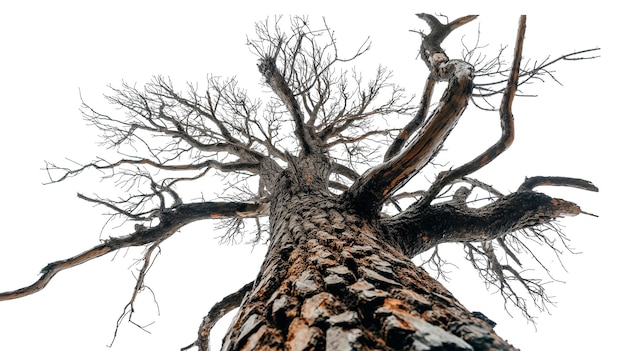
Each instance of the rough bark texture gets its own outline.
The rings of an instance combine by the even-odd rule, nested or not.
[[[270,217],[272,240],[265,262],[251,292],[247,296],[224,341],[223,350],[484,350],[509,350],[513,348],[496,335],[488,323],[473,316],[440,284],[432,278],[395,247],[385,242],[382,228],[377,218],[364,218],[345,206],[338,197],[320,190],[308,189],[305,191],[288,191],[281,193],[273,204]]]
[[[544,194],[530,191],[523,191],[508,195],[496,202],[477,209],[466,206],[464,202],[460,204],[450,203],[441,203],[426,207],[415,204],[396,216],[386,218],[381,220],[387,234],[388,241],[395,244],[407,257],[413,257],[441,243],[453,242],[487,241],[503,237],[507,233],[547,223],[563,215],[580,213],[580,209],[576,204],[560,199],[552,198]]]

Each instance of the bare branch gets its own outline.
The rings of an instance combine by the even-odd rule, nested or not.
[[[586,214],[577,204],[532,192],[533,187],[543,185],[570,186],[592,191],[598,190],[591,182],[578,179],[561,177],[535,177],[525,180],[519,188],[518,192],[505,196],[491,186],[474,179],[463,177],[461,181],[484,190],[494,196],[487,205],[477,208],[467,207],[470,188],[459,187],[450,201],[420,207],[420,200],[396,216],[382,219],[382,224],[386,226],[386,231],[402,250],[408,255],[417,255],[434,247],[433,254],[424,260],[424,265],[434,269],[437,274],[445,276],[444,266],[447,262],[439,256],[437,246],[447,242],[460,242],[464,244],[467,257],[488,287],[496,287],[506,302],[514,305],[532,322],[527,297],[531,298],[534,305],[542,312],[552,303],[545,289],[543,279],[528,277],[528,271],[522,269],[521,254],[530,255],[535,263],[541,268],[551,281],[555,280],[548,268],[522,239],[549,249],[559,258],[562,253],[556,244],[560,241],[566,249],[571,250],[566,243],[567,239],[554,222],[558,217]],[[471,228],[482,228],[476,232]],[[521,294],[515,287],[522,288]]]
[[[405,101],[403,89],[394,84],[388,83],[392,76],[390,71],[383,67],[379,66],[373,79],[369,81],[365,87],[362,86],[362,77],[353,72],[353,79],[358,87],[358,91],[348,94],[346,90],[349,84],[341,82],[341,95],[344,96],[343,107],[334,114],[330,113],[326,113],[323,119],[323,124],[318,127],[320,138],[325,141],[338,136],[342,133],[350,129],[359,129],[364,121],[373,116],[383,116],[391,114],[403,115],[412,113],[414,109],[411,105],[412,98]],[[348,106],[348,95],[351,97],[355,96],[357,98]],[[386,99],[381,103],[377,102],[383,97]]]
[[[436,204],[426,207],[422,206],[417,202],[406,210],[394,216],[382,219],[392,240],[404,251],[407,256],[412,257],[433,247],[438,244],[448,242],[490,241],[509,233],[526,228],[534,227],[551,222],[555,219],[564,216],[573,216],[583,213],[578,205],[571,202],[550,197],[544,194],[526,191],[513,193],[480,208],[472,208],[454,203],[446,203]]]
[[[553,177],[539,176],[535,176],[526,179],[520,186],[517,191],[529,191],[533,189],[538,186],[564,186],[582,189],[585,190],[597,192],[599,190],[595,185],[588,181],[582,179],[563,177]]]
[[[512,108],[513,99],[518,86],[519,74],[519,68],[522,56],[523,42],[526,25],[525,24],[526,17],[523,14],[520,18],[515,48],[513,64],[510,75],[500,108],[500,116],[502,133],[500,139],[493,145],[474,159],[463,165],[453,170],[441,172],[426,194],[421,201],[422,206],[428,205],[446,185],[453,181],[476,171],[491,162],[506,150],[512,143],[514,139],[514,128]]]
[[[296,136],[298,145],[305,143],[315,143],[325,149],[351,142],[366,140],[369,126],[367,120],[376,115],[399,114],[410,113],[413,109],[409,99],[404,101],[403,89],[387,82],[392,73],[383,67],[379,67],[374,78],[366,84],[362,84],[363,78],[355,72],[348,78],[346,72],[340,65],[352,61],[368,50],[369,44],[366,40],[351,57],[345,58],[339,56],[333,32],[326,26],[319,30],[310,29],[306,18],[296,17],[291,19],[292,34],[285,34],[277,27],[273,29],[266,23],[257,26],[258,40],[249,40],[248,43],[259,57],[259,67],[267,83],[277,95],[293,121],[295,130],[289,133]],[[308,119],[304,120],[304,111],[308,115]],[[351,84],[356,84],[357,88],[351,88]],[[304,155],[308,152],[304,146]]]
[[[589,60],[599,57],[598,55],[586,56],[579,56],[600,50],[599,48],[592,48],[573,52],[563,55],[551,60],[547,58],[541,62],[528,62],[521,66],[519,75],[518,88],[531,82],[537,80],[544,81],[543,77],[545,76],[561,85],[559,81],[548,68],[560,61],[570,61]],[[505,63],[501,60],[500,56],[503,50],[501,50],[499,55],[491,61],[486,63],[476,71],[477,82],[475,84],[475,92],[474,97],[478,97],[486,101],[487,98],[504,93],[507,87],[500,87],[509,80],[505,79],[500,79],[484,81],[484,78],[488,78],[505,76],[514,67],[504,68]]]
[[[369,170],[356,182],[352,186],[347,195],[351,202],[355,204],[367,204],[367,208],[359,209],[368,212],[373,211],[377,212],[382,204],[434,158],[463,112],[469,100],[472,88],[473,68],[465,62],[456,60],[449,60],[439,45],[452,29],[475,18],[475,16],[464,17],[446,26],[442,26],[435,18],[429,15],[424,15],[432,30],[429,35],[424,36],[421,50],[423,58],[431,69],[431,75],[436,80],[448,80],[448,86],[428,123],[423,128],[415,140],[400,153],[386,162]]]
[[[76,195],[81,199],[90,202],[105,206],[111,209],[117,213],[121,214],[131,219],[140,220],[147,220],[143,217],[144,213],[136,214],[131,211],[127,211],[105,200],[91,198],[79,193]]]
[[[201,202],[197,203],[184,204],[176,208],[167,210],[161,213],[159,219],[159,224],[151,228],[140,227],[132,234],[121,237],[113,237],[105,240],[100,244],[79,254],[67,259],[50,263],[40,271],[42,276],[34,283],[26,287],[11,291],[0,293],[0,301],[20,298],[37,292],[45,288],[51,279],[60,271],[77,266],[91,260],[122,248],[145,245],[156,242],[162,242],[178,231],[182,227],[197,220],[233,217],[253,217],[265,214],[269,211],[267,204],[258,203]]]
[[[429,75],[421,99],[419,108],[413,119],[405,126],[390,145],[384,157],[384,161],[387,161],[398,154],[409,138],[415,131],[422,127],[423,123],[425,122],[436,82],[432,75]]]
[[[83,165],[76,169],[63,168],[59,167],[54,164],[47,162],[45,170],[49,173],[50,183],[56,183],[77,175],[89,168],[93,168],[99,170],[112,170],[124,165],[147,165],[162,170],[176,171],[189,170],[202,170],[215,169],[224,172],[235,172],[246,171],[255,174],[259,171],[259,162],[239,162],[239,161],[224,163],[213,160],[207,160],[199,163],[183,164],[179,164],[175,165],[159,163],[149,159],[121,159],[112,163],[101,159],[98,161]],[[54,178],[51,174],[56,171],[64,172],[59,176]]]
[[[350,168],[338,163],[333,163],[332,166],[332,171],[337,174],[341,175],[353,181],[359,178],[360,175],[357,172]]]
[[[119,328],[125,316],[128,316],[128,321],[136,325],[132,320],[133,315],[135,311],[135,302],[138,295],[145,288],[144,283],[146,275],[149,269],[154,261],[151,257],[154,250],[158,248],[163,241],[161,240],[157,240],[148,247],[144,255],[143,261],[144,262],[136,279],[137,280],[130,300],[124,308],[122,313],[118,319],[112,341],[108,346],[111,347],[116,339]],[[144,331],[146,327],[140,326]]]
[[[295,125],[295,134],[305,154],[310,154],[312,151],[312,137],[308,129],[305,129],[304,117],[300,105],[297,101],[293,92],[287,83],[285,79],[280,73],[278,69],[274,58],[267,56],[259,61],[258,67],[259,71],[264,77],[266,82],[272,89],[289,110]]]

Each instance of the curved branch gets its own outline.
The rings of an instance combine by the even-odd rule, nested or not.
[[[210,351],[210,331],[221,318],[234,309],[239,307],[245,296],[250,291],[251,291],[254,285],[254,281],[251,281],[243,286],[237,291],[225,297],[213,306],[204,318],[198,331],[198,338],[188,346],[182,349],[185,350],[194,346],[198,347],[200,351]]]
[[[571,178],[567,177],[545,176],[535,176],[526,179],[520,186],[517,191],[529,191],[533,189],[538,186],[564,186],[582,189],[585,190],[597,192],[599,190],[595,185],[588,181],[583,179]]]
[[[526,26],[526,15],[521,15],[519,23],[514,54],[514,58],[508,82],[501,102],[500,111],[500,117],[502,134],[498,141],[474,159],[455,169],[448,171],[441,172],[426,194],[421,201],[421,206],[426,206],[434,199],[444,187],[453,181],[474,172],[483,167],[495,159],[501,154],[513,143],[514,137],[514,122],[512,110],[512,105],[518,85],[520,65],[522,57],[524,35]]]
[[[382,203],[391,195],[400,188],[433,159],[454,127],[468,103],[472,87],[472,67],[461,61],[450,61],[445,65],[453,70],[448,87],[432,117],[422,130],[414,142],[393,158],[384,163],[369,170],[353,184],[348,195],[351,202],[357,207],[361,204],[367,204],[367,208],[355,208],[367,212],[378,211]]]
[[[263,203],[225,202],[203,202],[186,204],[165,211],[159,215],[160,222],[157,226],[148,228],[139,225],[134,233],[120,237],[113,237],[105,240],[100,244],[70,258],[50,263],[41,270],[41,277],[34,283],[26,287],[10,291],[0,293],[0,301],[14,299],[30,295],[43,289],[57,273],[63,270],[74,267],[122,248],[137,246],[141,246],[159,241],[160,242],[168,238],[184,226],[195,221],[207,219],[237,217],[254,217],[267,214],[269,205]]]
[[[84,195],[80,193],[77,193],[77,197],[83,200],[101,205],[102,205],[111,209],[117,213],[122,215],[128,218],[136,220],[148,220],[143,216],[147,213],[136,214],[131,211],[125,210],[105,200],[93,198]]]
[[[435,81],[448,80],[448,86],[432,116],[414,141],[400,153],[382,164],[369,170],[353,184],[347,193],[348,201],[354,206],[356,210],[371,213],[377,213],[384,202],[433,159],[456,124],[468,103],[471,96],[473,84],[473,67],[464,61],[456,60],[450,60],[440,46],[444,38],[453,30],[459,26],[473,20],[477,16],[468,16],[460,18],[447,25],[442,25],[433,15],[419,14],[431,27],[431,33],[423,36],[421,48],[422,57],[431,71],[431,76]]]
[[[334,162],[331,166],[331,172],[341,175],[353,181],[359,178],[359,173],[354,170],[353,169],[339,163]]]
[[[447,56],[440,45],[451,32],[457,28],[473,20],[479,16],[477,15],[470,15],[459,18],[444,26],[435,16],[428,14],[421,13],[415,15],[423,20],[429,25],[431,32],[427,35],[422,35],[424,39],[421,46],[420,52],[421,56],[431,71],[436,71],[439,67],[441,63],[448,60]]]
[[[390,145],[384,156],[384,161],[387,161],[398,154],[410,136],[423,125],[430,105],[436,81],[431,74],[427,79],[420,103],[419,109],[413,118],[401,131]]]

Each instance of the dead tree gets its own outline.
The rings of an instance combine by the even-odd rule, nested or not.
[[[511,350],[515,349],[493,331],[493,323],[482,314],[469,312],[444,287],[410,259],[430,251],[430,262],[440,267],[438,244],[462,243],[471,262],[485,280],[499,289],[503,297],[527,314],[527,298],[540,305],[550,302],[541,282],[520,269],[528,249],[529,239],[552,248],[563,235],[554,224],[559,217],[584,213],[577,204],[535,191],[538,186],[563,186],[598,191],[591,182],[574,178],[537,176],[524,180],[516,191],[506,195],[470,175],[500,156],[514,141],[513,102],[520,85],[552,75],[551,66],[557,61],[588,59],[589,49],[535,64],[521,62],[526,17],[521,16],[510,65],[501,54],[491,61],[470,61],[475,49],[466,51],[462,59],[451,59],[440,45],[452,31],[478,17],[469,15],[444,24],[430,14],[417,14],[431,29],[421,35],[420,55],[429,72],[418,106],[390,81],[390,72],[381,66],[370,80],[344,66],[369,50],[367,40],[351,57],[340,56],[333,33],[325,24],[320,30],[311,28],[306,18],[290,18],[287,31],[280,28],[280,21],[257,24],[257,37],[247,43],[258,58],[258,69],[272,97],[266,102],[251,99],[234,79],[209,78],[206,90],[190,84],[185,94],[175,89],[171,81],[158,76],[141,89],[126,84],[114,89],[108,100],[126,113],[122,116],[100,113],[84,103],[83,116],[102,132],[103,142],[122,156],[110,161],[102,157],[73,169],[46,163],[52,184],[94,169],[123,190],[118,198],[78,195],[82,199],[108,208],[117,217],[134,224],[129,234],[110,238],[75,256],[48,264],[33,285],[0,294],[0,300],[16,299],[42,290],[58,272],[129,246],[146,246],[143,266],[123,316],[132,317],[136,297],[158,246],[190,222],[221,218],[226,229],[224,241],[238,236],[247,222],[256,225],[252,240],[268,243],[268,252],[257,278],[217,304],[201,322],[197,340],[187,347],[208,350],[210,329],[222,315],[238,307],[238,313],[224,339],[223,350],[317,350]],[[470,102],[499,114],[502,134],[491,147],[465,164],[441,171],[427,189],[416,191],[407,183],[432,163]],[[199,180],[222,175],[225,191],[217,201],[204,200]],[[435,85],[447,85],[437,104],[432,103]],[[389,117],[402,121],[395,127]],[[470,196],[483,198],[477,205]],[[386,145],[382,153],[375,145]]]

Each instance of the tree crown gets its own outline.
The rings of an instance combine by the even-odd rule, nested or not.
[[[536,240],[554,249],[554,241],[565,237],[553,223],[560,216],[584,213],[576,204],[533,191],[537,186],[554,185],[598,191],[589,181],[563,177],[530,177],[508,196],[470,175],[500,156],[514,142],[513,101],[521,85],[552,76],[551,67],[559,61],[590,58],[588,49],[541,62],[522,61],[525,20],[521,19],[511,63],[503,59],[504,51],[490,61],[477,54],[480,46],[465,49],[461,59],[450,59],[442,46],[447,35],[478,16],[465,16],[445,24],[433,15],[417,14],[431,29],[421,35],[420,56],[430,72],[418,100],[393,82],[391,71],[381,66],[368,78],[350,66],[369,49],[367,38],[355,52],[344,56],[330,27],[324,23],[317,30],[305,16],[258,22],[255,37],[246,41],[256,58],[263,85],[271,94],[267,100],[254,99],[231,78],[209,77],[205,85],[188,84],[184,92],[177,90],[169,79],[158,76],[141,88],[124,83],[105,98],[123,113],[100,113],[85,102],[82,109],[84,118],[102,133],[102,144],[118,153],[115,159],[100,158],[73,168],[46,163],[51,183],[59,182],[93,168],[102,172],[102,179],[113,182],[125,194],[120,198],[80,194],[79,198],[108,208],[114,216],[133,225],[132,234],[111,238],[79,255],[44,266],[41,279],[29,287],[0,294],[0,299],[22,297],[39,290],[58,272],[124,247],[146,245],[145,264],[137,283],[131,304],[142,285],[153,251],[165,240],[189,223],[206,219],[223,219],[227,230],[223,240],[233,240],[246,221],[252,221],[256,227],[252,241],[262,241],[266,227],[262,219],[271,214],[271,206],[276,196],[285,192],[322,192],[335,196],[356,213],[383,225],[390,241],[409,257],[431,252],[426,261],[440,271],[444,260],[438,255],[438,245],[454,241],[464,244],[468,259],[487,282],[498,287],[504,298],[516,305],[530,318],[525,298],[516,291],[512,283],[520,284],[540,309],[550,301],[540,281],[522,275],[520,253],[530,252],[524,239]],[[411,189],[407,183],[435,161],[445,141],[469,104],[500,114],[501,136],[493,145],[465,164],[441,171],[427,189]],[[217,200],[205,200],[202,194],[208,177],[222,176],[224,191]],[[436,84],[447,85],[437,104],[432,103]],[[471,195],[485,197],[478,205],[472,204]]]

